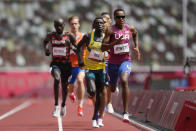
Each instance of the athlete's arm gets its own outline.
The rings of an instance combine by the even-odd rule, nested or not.
[[[136,53],[138,61],[139,60],[140,60],[141,55],[139,50],[138,37],[138,33],[134,26],[131,26],[130,29],[133,39],[135,45],[134,50]]]
[[[77,52],[76,53],[78,57],[78,63],[79,67],[84,67],[84,63],[83,56],[84,48],[81,47],[83,47],[87,44],[89,40],[88,35],[89,34],[87,34],[83,36],[82,40],[78,43],[77,48]]]
[[[49,37],[50,39],[50,34],[47,34],[47,35],[43,42],[45,54],[47,56],[49,56],[51,53],[49,49],[50,40]]]
[[[77,49],[76,40],[73,34],[71,33],[67,36],[69,36],[69,38],[71,45],[70,46],[73,51],[76,52]]]
[[[111,43],[109,43],[111,38],[114,37],[114,33],[111,28],[107,28],[107,30],[105,32],[105,36],[102,42],[101,50],[103,51],[107,51],[108,50],[115,45],[118,44],[122,41],[123,36],[122,36],[117,40]]]

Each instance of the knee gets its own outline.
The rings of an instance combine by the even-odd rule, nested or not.
[[[84,78],[84,74],[80,73],[79,72],[77,79],[77,80],[79,84],[83,83]]]
[[[56,81],[60,81],[60,77],[61,79],[60,74],[60,73],[56,71],[54,71],[54,78]]]
[[[92,88],[87,88],[87,93],[88,93],[90,97],[94,97],[96,93],[96,90]]]
[[[77,80],[78,84],[83,84],[83,78],[78,78]]]

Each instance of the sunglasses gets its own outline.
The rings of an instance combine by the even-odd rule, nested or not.
[[[116,16],[117,19],[122,19],[120,18],[124,19],[126,17],[124,16]]]

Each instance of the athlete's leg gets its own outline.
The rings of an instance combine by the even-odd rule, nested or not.
[[[86,79],[87,92],[92,99],[95,95],[96,93],[96,87],[94,79],[90,78],[87,80]]]
[[[103,93],[104,87],[104,83],[96,83],[96,98],[94,112],[92,120],[96,120],[96,116],[97,116],[99,109],[100,111],[100,118],[104,117],[103,116],[103,113],[105,105],[103,107],[103,104],[101,109],[101,100]]]
[[[66,100],[68,91],[67,85],[68,87],[68,78],[62,78],[61,87],[62,85],[62,101],[61,106],[64,107],[65,105]]]
[[[54,117],[57,117],[59,112],[58,100],[59,94],[59,90],[60,76],[61,72],[58,66],[54,66],[54,64],[51,68],[51,73],[54,79],[54,96],[55,106],[53,111],[52,114]]]
[[[128,110],[129,96],[130,93],[129,92],[128,82],[129,74],[125,72],[124,71],[121,75],[120,79],[121,79],[122,93],[123,105],[124,109],[124,113],[128,113]]]
[[[76,98],[74,93],[75,83],[77,76],[78,72],[76,67],[72,67],[72,73],[71,80],[69,82],[69,91],[68,89],[69,93],[69,96],[73,103],[74,101],[75,103]]]
[[[85,92],[84,81],[85,74],[84,71],[82,71],[78,73],[77,80],[78,87],[77,91],[78,103],[80,107],[83,107],[83,100]]]
[[[100,94],[101,96],[100,100],[101,98],[101,104],[99,110],[100,116],[98,117],[102,119],[103,118],[104,110],[104,109],[107,103],[107,87],[104,86],[103,90]]]
[[[121,80],[122,92],[123,105],[124,109],[124,113],[127,113],[128,111],[129,96],[129,92],[128,81],[129,75],[131,71],[131,62],[127,61],[126,61],[122,63],[119,68],[119,73],[118,71]]]
[[[120,65],[108,64],[108,68],[109,82],[108,96],[108,100],[107,107],[109,113],[113,113],[114,111],[113,107],[112,106],[112,93],[115,92],[118,78],[118,70]]]
[[[59,105],[58,104],[59,90],[60,76],[61,73],[59,68],[55,67],[53,67],[52,70],[52,75],[54,78],[54,92],[55,106]]]

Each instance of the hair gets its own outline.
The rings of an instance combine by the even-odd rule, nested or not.
[[[102,19],[103,21],[103,17],[101,16],[99,16],[95,18],[93,22],[92,28],[94,29],[95,27],[95,21],[98,19]]]
[[[102,16],[107,15],[111,15],[107,12],[102,12],[101,15]]]
[[[73,16],[69,17],[68,21],[69,23],[74,19],[78,19],[78,20],[80,24],[80,20],[78,16]]]
[[[114,13],[114,17],[115,17],[117,12],[119,11],[123,11],[125,14],[125,11],[123,9],[119,8],[115,10]]]

